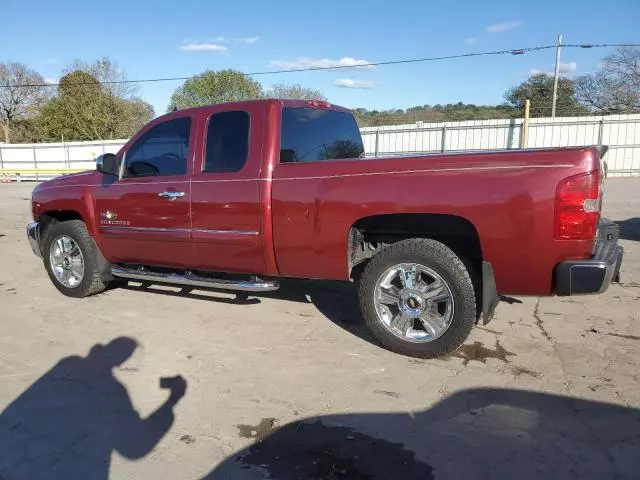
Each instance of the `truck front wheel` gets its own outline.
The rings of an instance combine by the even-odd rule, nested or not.
[[[96,247],[88,233],[85,224],[80,220],[70,220],[51,225],[47,228],[42,249],[45,267],[54,286],[63,294],[70,297],[84,297],[98,293],[104,290],[108,284],[102,278],[98,267]]]
[[[443,356],[457,349],[466,339],[475,323],[476,311],[474,288],[468,272],[463,263],[446,245],[432,239],[409,239],[392,244],[373,257],[365,268],[360,281],[359,292],[360,305],[363,317],[367,325],[377,339],[390,350],[413,357],[428,358]]]

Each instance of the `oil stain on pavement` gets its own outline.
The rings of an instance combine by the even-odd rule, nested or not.
[[[463,361],[463,366],[467,366],[472,361],[476,361],[485,364],[488,358],[497,359],[505,363],[509,363],[508,356],[515,356],[515,354],[506,350],[500,345],[499,341],[496,341],[495,349],[490,349],[484,346],[482,342],[476,341],[472,344],[462,346],[447,358],[461,358]]]
[[[252,438],[259,442],[273,431],[276,427],[276,418],[270,417],[262,419],[260,423],[256,426],[248,425],[237,425],[239,432],[240,437],[245,438]]]

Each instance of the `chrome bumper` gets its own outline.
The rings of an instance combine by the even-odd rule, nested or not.
[[[26,231],[27,229],[27,237],[29,241],[32,250],[35,255],[42,258],[42,254],[40,246],[40,239],[39,222],[32,222],[27,225]]]

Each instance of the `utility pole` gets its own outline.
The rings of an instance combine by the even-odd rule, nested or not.
[[[557,38],[556,49],[556,55],[554,77],[553,92],[552,105],[552,109],[551,116],[555,118],[556,112],[557,93],[559,76],[560,59],[562,40],[562,34],[559,34]]]

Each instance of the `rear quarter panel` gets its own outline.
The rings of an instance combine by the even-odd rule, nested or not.
[[[358,160],[276,165],[273,177],[272,195],[274,234],[277,264],[281,275],[313,278],[348,279],[348,234],[351,227],[359,219],[374,215],[401,213],[428,213],[456,215],[466,219],[473,224],[479,235],[484,260],[492,262],[498,290],[501,294],[544,295],[552,292],[552,270],[559,261],[569,258],[586,258],[590,253],[593,241],[557,241],[553,239],[554,200],[556,187],[560,180],[569,176],[599,168],[597,152],[593,149],[569,150],[509,152],[427,156],[414,158]]]

